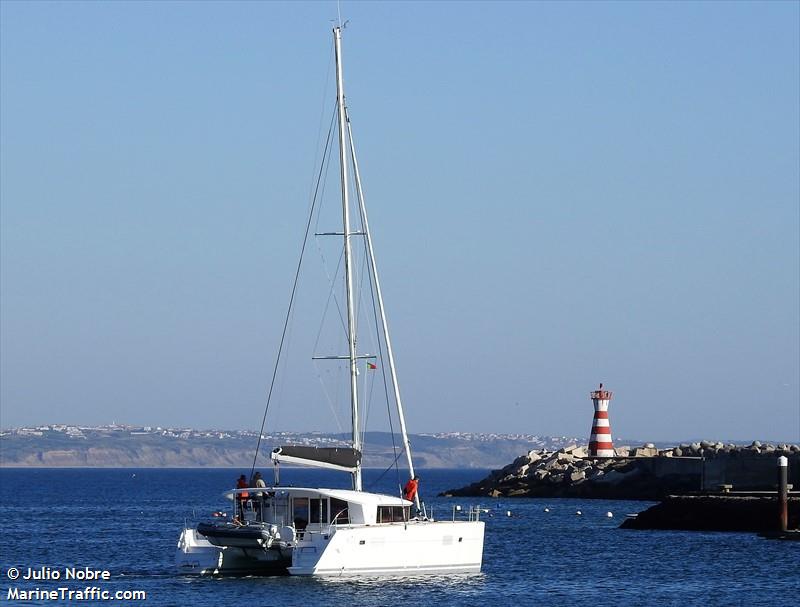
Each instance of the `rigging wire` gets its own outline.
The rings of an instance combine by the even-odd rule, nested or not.
[[[396,456],[393,462],[375,479],[367,486],[370,490],[375,487],[386,474],[388,472],[394,467],[395,467],[399,459],[405,454],[405,449],[398,454]],[[398,479],[398,485],[402,486]]]
[[[344,251],[344,247],[341,248],[335,271],[331,277],[328,261],[320,244],[320,238],[316,237],[314,241],[327,279],[330,287],[313,348],[313,352],[317,353],[332,299],[334,301],[343,335],[347,335],[346,321],[342,312],[342,308],[336,295],[336,281],[342,266]],[[320,383],[322,390],[333,416],[335,422],[340,432],[344,432],[342,424],[337,410],[338,390],[334,391],[334,398],[332,398],[321,372],[318,361],[312,359],[317,378]],[[319,232],[319,228],[325,191],[329,169],[331,165],[330,158],[334,147],[330,146],[322,160],[325,166],[320,198],[323,202],[318,206],[315,225],[315,232]],[[332,113],[331,124],[331,129],[338,115],[338,105],[335,105]]]
[[[405,447],[398,455],[393,426],[393,420],[385,366],[383,358],[384,346],[381,339],[381,332],[378,322],[378,312],[376,303],[374,278],[371,271],[367,272],[370,285],[370,293],[375,325],[375,333],[378,343],[377,354],[379,358],[386,401],[390,432],[395,459],[392,465],[396,469],[398,485],[402,487],[399,468],[397,464],[399,457],[405,453]],[[359,186],[356,193],[359,203],[359,216],[362,226],[362,230],[365,234],[363,241],[365,252],[365,258],[369,258],[370,268],[374,268],[374,261],[371,257],[367,240],[369,237],[366,233],[366,223],[364,215],[365,204],[362,195],[362,190]],[[352,142],[353,137],[348,115],[347,123],[348,133]],[[351,144],[351,155],[353,159],[353,165],[355,168],[355,149]]]
[[[320,322],[320,326],[315,347],[316,348],[323,329],[331,299],[333,299],[337,310],[342,331],[344,336],[347,337],[347,328],[341,305],[336,294],[336,281],[341,270],[344,253],[344,247],[342,246],[338,259],[335,271],[332,276],[329,270],[327,259],[317,240],[317,250],[320,256],[327,279],[330,285],[328,299]]]
[[[362,444],[366,450],[365,440],[373,396],[375,385],[375,378],[368,365],[365,371],[366,375],[364,383],[365,401],[366,401],[364,419],[362,426]],[[380,357],[376,357],[376,362],[380,361]]]
[[[325,307],[323,312],[314,346],[314,350],[316,353],[330,306],[331,299],[335,301],[338,309],[339,307],[335,292],[335,281],[339,274],[343,260],[344,250],[342,247],[338,260],[335,272],[332,279],[328,273],[326,260],[321,250],[319,252],[325,268],[326,274],[331,285]],[[341,312],[339,308],[339,319],[346,336],[346,328],[343,324],[344,321]]]
[[[315,238],[316,247],[321,259],[326,276],[331,287],[329,294],[329,298],[332,296],[336,305],[343,333],[346,337],[348,334],[346,323],[339,299],[336,295],[336,289],[335,285],[341,266],[344,253],[344,245],[342,248],[334,275],[331,277],[326,257],[319,243],[319,239]],[[321,198],[324,197],[324,193],[327,181],[327,177],[330,164],[331,147],[323,161],[325,164],[325,170]],[[317,218],[315,226],[315,232],[319,231],[319,223],[321,215],[321,209],[317,214]],[[338,116],[338,104],[334,110],[332,118],[332,124]],[[320,333],[327,313],[327,305],[321,322]]]
[[[402,484],[401,483],[399,468],[397,465],[398,458],[405,452],[405,449],[398,455],[393,426],[393,420],[386,373],[386,366],[383,359],[383,346],[381,343],[374,289],[373,284],[370,290],[373,310],[373,315],[375,320],[376,336],[378,340],[378,356],[379,354],[384,391],[386,401],[393,451],[395,458],[393,464],[396,470],[398,485]],[[372,277],[370,272],[370,283],[372,283]],[[365,248],[367,248],[365,238]]]
[[[344,432],[337,410],[336,404],[331,396],[320,371],[320,366],[317,360],[313,360],[316,373],[326,399],[333,415],[334,420],[340,432]],[[333,285],[332,285],[321,320],[313,349],[314,352],[317,352],[325,321],[330,305],[331,300],[335,293]],[[344,251],[342,249],[334,278],[337,276],[340,268]],[[335,394],[338,401],[338,390]],[[323,266],[324,264],[324,258],[323,256]]]
[[[316,149],[313,167],[317,167],[320,160],[319,154],[321,138],[323,130],[326,112],[325,108],[327,104],[331,72],[334,70],[330,69],[334,62],[335,52],[333,46],[329,55],[328,64],[325,71],[326,75],[321,104],[321,108],[318,128],[317,139],[315,149]],[[316,189],[314,185],[314,174],[312,171],[311,180],[310,194]],[[324,153],[321,162],[325,162]],[[323,184],[323,195],[324,193],[324,182]]]
[[[325,164],[324,159],[328,152],[333,126],[333,117],[328,130],[319,171],[315,179],[312,171],[310,192],[311,202],[309,213],[309,222],[306,227],[303,243],[291,294],[278,352],[268,394],[250,474],[252,478],[260,447],[267,414],[270,404],[277,373],[279,369],[284,342],[287,336],[287,326],[289,330],[289,338],[291,338],[291,329],[290,325],[293,314],[293,306],[299,275],[309,231],[309,227],[314,211],[319,192],[321,172]],[[320,142],[324,124],[326,100],[330,83],[331,67],[334,61],[335,52],[334,45],[332,45],[325,73],[326,75],[323,90],[314,161],[313,166],[317,166],[319,159]],[[278,392],[280,402],[285,382],[285,375],[284,373]],[[287,351],[289,346],[287,342]]]
[[[253,475],[255,468],[268,412],[279,366],[290,319],[292,314],[294,301],[298,285],[300,272],[305,252],[317,202],[317,197],[323,173],[323,166],[321,165],[319,170],[306,226],[300,254],[291,291],[288,310],[285,319],[279,344],[278,352],[274,367],[261,424],[257,443],[250,472],[250,478]],[[332,119],[328,133],[323,154],[324,159],[330,144],[334,124]]]
[[[362,450],[366,448],[365,438],[368,420],[371,407],[371,402],[372,390],[367,391],[367,375],[369,375],[369,368],[367,365],[364,373],[366,373],[363,384],[364,402],[363,406],[364,410],[364,414],[360,429]],[[362,310],[364,295],[364,283],[370,273],[366,268],[368,260],[366,254],[361,258],[361,267],[359,271],[360,276],[359,280],[358,297],[356,301],[358,310]],[[360,231],[364,233],[364,227],[362,222]],[[356,323],[360,317],[356,314]],[[361,237],[364,242],[366,237]]]

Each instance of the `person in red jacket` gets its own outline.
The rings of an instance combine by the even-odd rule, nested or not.
[[[238,513],[240,520],[244,520],[244,513],[246,502],[249,496],[247,492],[242,492],[237,495]],[[238,479],[236,489],[244,489],[248,488],[248,484],[246,478],[243,473]]]
[[[405,500],[414,501],[418,488],[419,478],[416,474],[414,477],[407,482],[403,490]]]

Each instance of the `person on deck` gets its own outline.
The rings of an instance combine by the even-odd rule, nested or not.
[[[414,477],[407,482],[403,490],[405,500],[414,501],[418,488],[419,478],[416,474]]]
[[[238,514],[240,518],[244,520],[244,513],[246,502],[249,496],[247,492],[242,492],[237,495]],[[244,489],[248,488],[248,484],[246,478],[243,473],[238,479],[236,489]]]
[[[251,494],[256,499],[252,504],[254,509],[256,510],[257,520],[263,520],[263,514],[264,504],[263,499],[266,495],[266,492],[260,491],[256,491]],[[251,476],[250,487],[258,489],[262,488],[266,489],[266,484],[262,477],[260,471],[257,471]]]
[[[266,488],[266,484],[262,477],[260,471],[256,471],[252,478],[251,487],[260,488]]]

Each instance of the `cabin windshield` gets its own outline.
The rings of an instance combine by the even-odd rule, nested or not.
[[[336,498],[330,498],[331,506],[332,519],[331,523],[336,524],[349,524],[349,510],[347,502]]]
[[[378,523],[402,522],[410,520],[410,506],[378,506],[377,510],[376,521]]]
[[[261,522],[283,526],[291,524],[289,497],[284,492],[266,491],[251,492],[243,497],[235,496],[233,502],[234,514],[240,521],[255,522]]]
[[[328,517],[328,498],[314,498],[316,499],[310,499],[309,505],[310,515],[309,522],[314,523],[326,524],[329,522]]]
[[[276,490],[240,492],[233,494],[233,515],[243,522],[273,524],[279,526],[292,526],[300,532],[307,529],[321,531],[330,524],[338,525],[349,524],[351,519],[351,509],[347,501],[306,491]],[[402,513],[397,513],[398,520],[402,520]]]
[[[293,505],[293,521],[294,527],[298,530],[303,530],[307,527],[309,520],[309,498],[305,497],[296,497],[292,499]]]

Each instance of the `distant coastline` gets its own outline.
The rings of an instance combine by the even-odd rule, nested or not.
[[[173,468],[238,467],[251,464],[258,434],[255,430],[204,430],[150,426],[113,425],[93,426],[55,424],[41,426],[0,430],[0,467],[47,467],[70,468],[90,467]],[[419,434],[410,436],[416,463],[419,468],[464,468],[487,469],[504,466],[507,462],[532,449],[556,449],[575,442],[575,437],[549,437],[521,434],[455,433]],[[346,444],[347,435],[341,434],[277,432],[262,435],[260,465],[269,464],[269,454],[273,447],[286,444],[333,446]],[[393,446],[391,434],[383,432],[368,432],[365,438],[364,467],[389,467],[400,452],[399,441]]]
[[[28,427],[0,429],[0,467],[113,468],[233,468],[251,465],[258,434],[255,430],[198,429],[116,424],[104,425],[51,424]],[[419,468],[499,469],[531,450],[555,451],[567,446],[585,443],[585,437],[518,434],[446,432],[409,435],[416,463]],[[262,435],[259,465],[269,464],[269,452],[276,446],[290,444],[333,446],[347,444],[348,436],[344,434],[326,434],[315,432],[273,432]],[[365,438],[364,467],[385,468],[391,466],[400,450],[399,441],[386,432],[368,432]],[[642,444],[639,440],[617,439],[615,445]],[[653,445],[659,448],[669,448],[678,442],[658,442]]]

